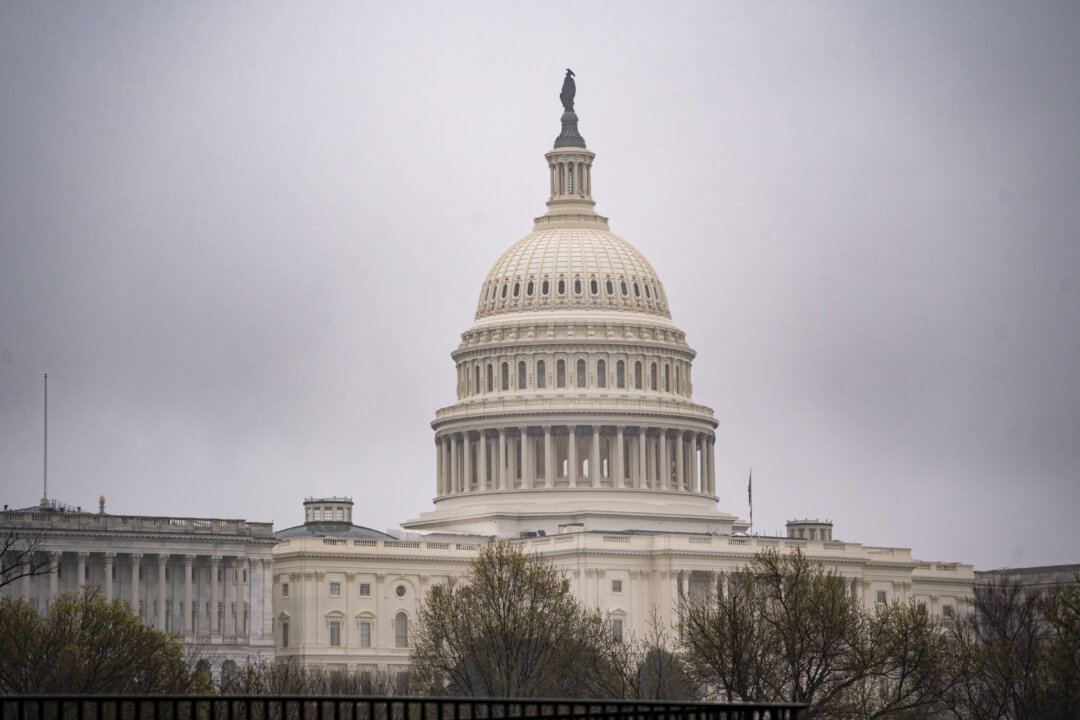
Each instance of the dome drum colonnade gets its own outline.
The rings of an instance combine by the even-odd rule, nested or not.
[[[607,514],[642,530],[658,523],[657,516],[705,519],[720,527],[729,516],[716,512],[715,426],[712,409],[692,403],[691,364],[696,354],[672,320],[663,284],[644,255],[608,228],[608,220],[594,212],[592,164],[595,157],[577,132],[577,115],[568,110],[555,148],[547,153],[549,195],[546,214],[534,219],[534,231],[514,244],[495,262],[481,287],[474,323],[452,355],[457,367],[457,404],[438,411],[432,425],[436,433],[436,510],[404,525],[423,530],[478,527],[479,518],[510,514],[520,518]]]

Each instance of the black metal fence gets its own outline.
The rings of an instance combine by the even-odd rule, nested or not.
[[[800,720],[806,705],[782,703],[707,703],[664,701],[624,701],[549,699],[497,699],[386,697],[236,696],[141,696],[44,695],[40,696],[0,696],[0,720],[491,720],[502,719],[571,720]]]

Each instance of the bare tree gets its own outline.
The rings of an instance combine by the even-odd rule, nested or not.
[[[49,573],[49,561],[44,549],[44,537],[40,535],[13,528],[3,531],[0,535],[0,589],[25,577]]]

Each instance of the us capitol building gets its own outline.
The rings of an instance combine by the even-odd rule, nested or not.
[[[297,532],[274,547],[274,629],[278,655],[320,664],[391,667],[408,662],[408,635],[420,601],[432,588],[466,572],[480,545],[492,537],[515,539],[527,553],[540,553],[562,569],[583,603],[601,608],[617,632],[644,635],[653,609],[668,628],[676,626],[679,599],[719,584],[765,547],[785,552],[796,548],[841,574],[859,604],[916,599],[937,615],[948,614],[971,594],[974,575],[971,565],[918,562],[908,550],[834,541],[830,522],[791,521],[785,538],[747,536],[748,523],[716,508],[714,411],[693,401],[692,366],[695,353],[671,317],[666,290],[650,263],[634,246],[609,230],[608,219],[595,212],[592,168],[595,157],[579,133],[572,74],[568,71],[563,90],[562,131],[547,154],[548,211],[534,220],[533,231],[509,247],[494,263],[480,287],[474,322],[451,355],[456,367],[457,403],[435,412],[435,509],[405,523],[406,539],[388,537],[341,521],[336,532],[324,520],[349,517],[348,499],[308,500],[306,524],[323,523],[321,532]]]
[[[562,570],[582,602],[601,609],[616,632],[644,635],[653,612],[669,629],[676,626],[679,599],[719,585],[766,547],[786,552],[796,548],[843,576],[853,598],[865,606],[896,600],[922,602],[935,615],[949,614],[971,595],[975,575],[969,564],[917,562],[908,549],[868,546],[833,539],[831,523],[806,520],[788,522],[787,537],[749,536],[747,522],[717,509],[715,462],[717,422],[711,409],[694,401],[692,365],[696,354],[673,321],[665,288],[648,260],[595,212],[592,154],[578,130],[573,74],[568,71],[563,88],[562,130],[547,154],[547,211],[495,261],[480,288],[474,320],[451,355],[456,367],[457,403],[435,412],[435,508],[402,524],[408,533],[398,537],[353,525],[349,498],[307,498],[304,525],[279,531],[273,539],[259,524],[221,525],[215,538],[202,526],[166,523],[155,530],[171,546],[153,549],[146,534],[121,567],[119,592],[151,622],[216,650],[268,651],[306,663],[364,669],[399,668],[408,662],[410,628],[423,597],[435,587],[467,572],[481,545],[495,537],[515,540],[525,552],[542,554]],[[92,548],[64,537],[60,566],[79,563],[75,577],[108,584],[116,549],[101,535]],[[57,592],[56,569],[15,590],[45,605]],[[157,587],[130,586],[146,553],[153,557]],[[99,528],[104,522],[84,519],[76,522]],[[150,532],[149,520],[132,521]],[[272,544],[272,563],[263,562]]]

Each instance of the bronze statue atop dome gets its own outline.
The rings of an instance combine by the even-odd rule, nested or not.
[[[574,78],[574,74],[571,69],[567,68],[566,73],[560,94],[560,98],[565,112],[572,112],[574,109],[574,101],[576,93],[576,84]]]
[[[574,103],[576,91],[575,75],[571,69],[567,68],[560,94],[560,98],[564,111],[561,119],[562,125],[562,132],[555,140],[554,148],[567,147],[573,147],[586,148],[585,142],[577,128],[578,118],[574,110]]]

